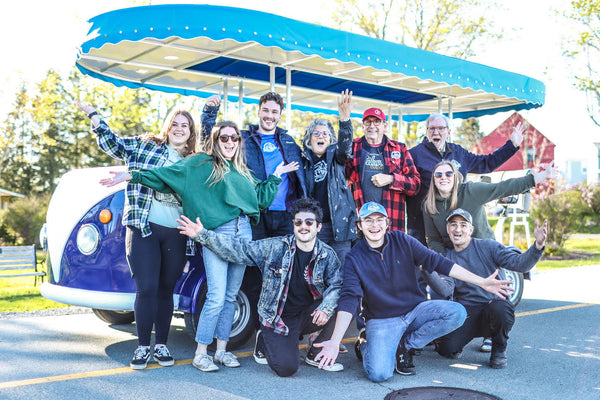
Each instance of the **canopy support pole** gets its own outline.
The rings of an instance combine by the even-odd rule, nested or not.
[[[402,134],[403,136],[403,117],[402,108],[400,108],[398,112],[398,125],[397,123],[398,131],[398,140],[399,142]],[[403,138],[402,142],[405,142],[405,139]]]
[[[448,117],[451,121],[453,118],[453,99],[454,98],[450,97],[448,99]]]
[[[291,74],[291,70],[288,66],[286,69],[286,105],[285,103],[286,111],[286,128],[289,132],[292,127],[292,112],[291,108],[292,100],[292,89]]]
[[[271,92],[275,92],[275,65],[272,64],[268,67],[270,67],[270,90]]]
[[[243,87],[243,80],[239,80],[238,91],[238,125],[239,129],[242,129],[243,119],[244,115],[243,94],[244,94]]]
[[[228,112],[229,108],[228,99],[228,79],[224,79],[223,88],[223,119],[226,120],[228,119]]]
[[[439,114],[443,114],[443,107],[442,98],[440,97],[438,97],[438,112]]]
[[[387,114],[388,116],[388,137],[392,138],[393,139],[392,135],[393,131],[393,127],[392,108],[392,104],[388,104]]]

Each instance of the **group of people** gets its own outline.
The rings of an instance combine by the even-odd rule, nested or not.
[[[532,268],[542,255],[547,233],[547,222],[535,227],[535,243],[524,254],[513,253],[494,241],[482,206],[488,201],[528,190],[542,180],[554,176],[552,165],[541,172],[498,184],[462,182],[466,172],[489,173],[517,152],[525,127],[519,124],[503,147],[488,155],[475,155],[448,141],[450,133],[449,119],[437,113],[426,120],[426,138],[412,149],[385,136],[388,121],[380,108],[366,109],[361,123],[364,135],[353,140],[352,93],[346,90],[338,97],[339,123],[337,135],[331,122],[317,118],[307,129],[301,147],[279,125],[284,104],[281,96],[271,91],[259,98],[258,123],[243,131],[230,121],[216,122],[221,100],[220,94],[209,97],[203,109],[198,145],[193,117],[185,110],[172,111],[158,136],[122,137],[114,133],[91,105],[76,104],[90,119],[100,147],[112,157],[127,163],[127,172],[116,173],[100,182],[108,187],[128,180],[123,223],[126,227],[126,255],[136,286],[135,313],[138,341],[130,366],[134,369],[144,369],[152,356],[162,367],[175,363],[166,345],[173,307],[173,290],[185,264],[186,255],[193,255],[196,241],[201,244],[208,285],[207,298],[199,317],[193,366],[205,372],[241,365],[227,347],[234,315],[236,295],[251,266],[259,267],[261,280],[251,285],[259,317],[254,353],[255,362],[268,365],[278,376],[291,376],[299,367],[299,342],[303,335],[312,334],[305,363],[329,371],[341,371],[343,366],[336,362],[339,351],[346,351],[341,341],[354,316],[361,330],[354,348],[370,380],[379,382],[390,378],[394,372],[405,375],[415,374],[414,353],[434,340],[439,354],[456,359],[470,340],[480,336],[492,338],[490,366],[497,369],[507,365],[506,345],[514,320],[514,306],[507,300],[511,287],[499,267],[524,272]],[[207,348],[216,338],[216,351],[212,357]],[[156,332],[154,349],[150,347],[152,329]]]

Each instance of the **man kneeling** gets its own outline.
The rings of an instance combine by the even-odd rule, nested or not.
[[[232,262],[260,267],[263,279],[258,306],[258,310],[261,326],[256,338],[254,357],[259,364],[268,364],[277,375],[285,377],[293,375],[299,367],[299,335],[322,331],[313,342],[313,346],[330,338],[335,324],[335,313],[342,284],[341,266],[334,250],[316,237],[322,226],[322,211],[315,200],[304,198],[296,201],[292,208],[294,235],[250,241],[235,237],[222,235],[205,229],[198,217],[195,223],[184,216],[177,220],[181,233],[191,237],[221,257]],[[319,364],[313,359],[317,351],[311,347],[305,359],[306,363],[315,367]],[[326,366],[326,371],[339,371],[344,369],[340,363]]]
[[[454,299],[465,307],[467,314],[467,319],[461,327],[441,338],[437,344],[437,349],[440,354],[449,358],[457,358],[461,356],[463,347],[475,337],[492,337],[492,350],[490,358],[490,367],[497,369],[506,367],[507,363],[506,350],[509,333],[514,323],[514,307],[507,299],[500,299],[467,282],[455,281]],[[536,220],[534,234],[536,241],[525,253],[519,254],[490,239],[482,239],[470,238],[473,232],[472,217],[467,211],[459,208],[453,211],[447,219],[447,230],[454,247],[446,256],[478,275],[490,274],[500,268],[521,272],[528,272],[539,260],[542,256],[547,235],[547,221],[540,227]],[[499,277],[504,280],[504,274],[500,269]]]
[[[463,306],[455,302],[444,300],[427,300],[417,283],[418,264],[427,272],[434,271],[473,283],[500,297],[507,297],[509,289],[509,281],[495,279],[497,272],[484,279],[474,274],[427,248],[416,239],[400,231],[387,232],[390,225],[387,212],[381,204],[370,202],[362,206],[359,212],[358,227],[364,236],[350,251],[344,263],[344,279],[335,328],[331,340],[313,346],[324,348],[316,357],[322,367],[330,366],[337,358],[339,345],[361,298],[367,329],[359,335],[358,355],[362,356],[364,369],[369,379],[375,382],[383,381],[393,376],[394,370],[401,375],[415,375],[413,360],[414,349],[423,347],[432,340],[448,333],[461,326],[467,315]]]

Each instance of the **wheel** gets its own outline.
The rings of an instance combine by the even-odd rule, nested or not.
[[[242,289],[239,290],[236,300],[236,305],[232,327],[228,344],[228,349],[235,349],[245,344],[248,340],[255,332],[254,323],[258,318],[256,310],[251,307],[251,303]],[[206,281],[202,286],[197,302],[196,313],[185,313],[184,316],[186,328],[190,336],[195,337],[200,313],[206,300],[207,290]]]
[[[122,325],[127,324],[131,324],[135,319],[133,311],[120,311],[97,309],[92,309],[94,313],[98,318],[107,323],[112,324]]]
[[[509,301],[516,307],[522,298],[524,286],[524,279],[521,273],[504,269],[504,274],[505,272],[506,279],[513,282],[512,287],[515,290],[511,294]]]

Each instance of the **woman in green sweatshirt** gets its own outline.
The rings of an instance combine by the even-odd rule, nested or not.
[[[144,185],[160,193],[175,193],[181,200],[184,215],[194,221],[199,217],[207,229],[226,234],[251,239],[252,235],[250,225],[258,222],[261,210],[268,207],[276,195],[281,175],[298,169],[298,163],[280,164],[272,175],[264,182],[258,182],[251,174],[244,160],[240,146],[241,136],[238,128],[234,122],[224,121],[214,127],[209,138],[203,143],[204,151],[186,158],[172,165],[148,170],[117,173],[114,177],[103,181],[106,185],[113,185],[124,180]],[[200,315],[196,335],[197,347],[193,365],[204,372],[217,371],[218,367],[215,362],[227,367],[236,367],[240,365],[236,357],[226,349],[234,316],[236,297],[242,282],[245,266],[225,261],[204,247],[203,255],[208,287],[207,298]],[[217,338],[217,349],[214,359],[207,353],[207,347],[212,341]]]
[[[446,218],[454,209],[459,208],[465,209],[472,215],[474,230],[472,237],[494,239],[494,233],[488,222],[484,205],[491,200],[502,198],[507,196],[519,194],[528,190],[544,180],[554,176],[554,169],[551,163],[544,171],[534,174],[529,174],[520,178],[509,179],[498,183],[470,182],[462,183],[462,176],[452,162],[444,160],[436,165],[432,175],[431,184],[423,205],[425,230],[428,247],[445,256],[446,250],[453,247],[449,238],[446,228]]]

